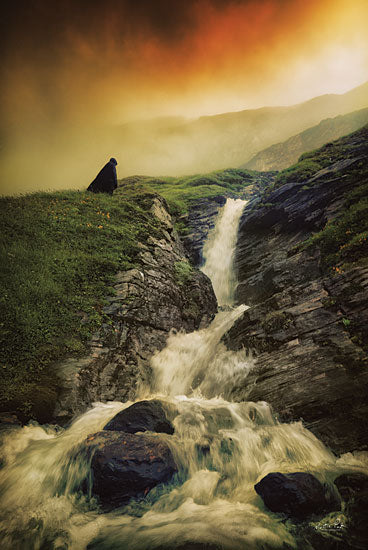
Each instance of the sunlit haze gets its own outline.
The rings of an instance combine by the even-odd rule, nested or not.
[[[118,171],[121,177],[130,173],[177,174],[216,167],[208,152],[200,159],[194,156],[173,126],[183,124],[184,120],[162,121],[141,132],[133,127],[135,122],[170,116],[194,119],[203,116],[263,107],[293,105],[324,94],[341,94],[368,81],[368,2],[364,0],[202,0],[183,2],[179,0],[82,2],[69,0],[56,3],[40,0],[32,2],[20,2],[6,8],[1,26],[6,47],[1,70],[3,132],[1,136],[2,193],[24,192],[37,189],[85,188],[108,156],[116,156],[119,161]],[[194,130],[191,126],[184,131],[191,136]],[[165,134],[165,142],[160,143],[160,132]],[[126,122],[130,126],[117,131]],[[355,108],[363,106],[360,99]],[[170,142],[169,132],[175,132]]]

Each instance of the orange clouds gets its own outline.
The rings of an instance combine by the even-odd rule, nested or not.
[[[18,0],[4,8],[0,31],[6,45],[0,70],[2,119],[4,124],[6,148],[14,159],[26,148],[28,157],[53,155],[57,160],[58,151],[75,143],[86,150],[99,148],[99,128],[132,120],[170,115],[197,116],[271,105],[296,103],[323,93],[342,92],[368,79],[368,2],[364,0],[123,0],[88,1],[66,0],[59,2]]]
[[[26,116],[23,91],[19,93],[19,102],[14,90],[29,88],[28,96],[37,97],[47,116],[53,117],[60,111],[61,118],[72,116],[82,120],[91,117],[102,119],[118,116],[122,119],[147,114],[173,113],[198,114],[197,103],[206,111],[204,98],[209,95],[210,110],[217,111],[251,107],[265,103],[290,103],[319,93],[315,82],[309,95],[302,75],[310,72],[307,66],[320,63],[315,78],[323,81],[322,66],[331,63],[327,50],[343,51],[343,57],[350,59],[347,49],[361,51],[368,48],[364,32],[368,17],[368,4],[363,0],[350,3],[345,0],[243,0],[202,0],[174,3],[166,0],[131,2],[110,0],[104,3],[98,2],[83,3],[65,1],[57,8],[40,0],[34,13],[28,10],[28,20],[18,18],[9,34],[9,46],[5,60],[5,98],[11,109],[6,108],[6,114],[19,108]],[[368,77],[368,60],[367,53],[351,78],[351,87],[362,81]],[[343,79],[344,67],[335,62],[328,70],[337,74],[329,91],[333,92],[338,78]],[[300,87],[292,85],[294,97],[289,93],[290,85],[284,80],[301,77]],[[328,81],[320,82],[321,93],[328,90]]]

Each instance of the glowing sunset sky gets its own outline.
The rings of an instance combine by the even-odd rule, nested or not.
[[[39,0],[19,1],[3,9],[1,34],[5,42],[1,71],[3,136],[5,152],[14,146],[18,154],[29,140],[39,144],[47,141],[62,149],[62,144],[55,142],[58,131],[64,141],[68,141],[68,135],[60,129],[68,127],[71,134],[101,125],[169,115],[197,116],[271,105],[289,105],[326,93],[342,93],[368,80],[368,0],[111,0],[82,2],[77,0],[61,0],[54,2]]]

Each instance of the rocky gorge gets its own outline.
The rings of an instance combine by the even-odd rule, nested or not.
[[[92,338],[89,357],[67,359],[58,365],[58,369],[61,388],[54,416],[58,423],[65,424],[96,401],[120,400],[125,401],[133,399],[139,387],[144,386],[150,373],[149,360],[154,351],[162,349],[171,330],[181,330],[192,331],[208,324],[217,310],[216,300],[210,280],[201,272],[190,265],[177,233],[174,229],[167,205],[162,197],[154,196],[151,209],[152,215],[159,219],[163,227],[163,238],[159,240],[150,237],[146,243],[141,243],[138,258],[139,268],[117,273],[114,288],[114,296],[107,297],[108,303],[103,309],[106,319],[101,328]]]
[[[251,306],[225,337],[227,345],[233,349],[245,348],[254,352],[255,364],[243,387],[234,386],[231,397],[236,400],[268,401],[283,421],[302,419],[305,425],[337,453],[367,449],[367,432],[365,420],[368,410],[368,354],[368,268],[362,261],[325,270],[320,247],[302,247],[311,236],[338,219],[347,202],[348,196],[367,182],[367,131],[353,133],[347,141],[354,151],[349,158],[332,159],[326,167],[299,181],[287,183],[272,190],[272,182],[261,185],[247,195],[251,201],[245,208],[240,222],[235,261],[238,283],[235,302]],[[183,239],[191,259],[197,266],[203,263],[202,251],[204,241],[225,198],[220,196],[213,199],[200,201],[192,207],[187,218],[189,232]]]
[[[178,220],[182,238],[178,236],[166,201],[156,194],[150,195],[152,217],[159,221],[159,231],[138,244],[137,266],[116,274],[113,295],[107,297],[103,308],[104,322],[91,340],[89,356],[64,360],[58,366],[61,388],[54,419],[65,428],[32,424],[4,435],[4,465],[0,473],[0,489],[6,512],[0,523],[0,534],[5,548],[33,550],[37,548],[103,550],[239,549],[362,550],[366,543],[367,481],[366,434],[365,430],[367,371],[368,272],[364,261],[365,237],[367,136],[364,130],[343,142],[345,159],[330,146],[308,165],[281,175],[269,174],[236,200],[220,194],[194,201]]]
[[[368,332],[368,267],[362,261],[326,269],[320,247],[303,247],[303,243],[313,234],[339,219],[344,208],[348,208],[347,197],[367,181],[367,136],[366,131],[349,139],[356,145],[353,157],[336,161],[303,181],[283,185],[247,206],[241,220],[235,261],[238,275],[237,301],[252,306],[230,331],[227,340],[232,348],[244,346],[255,351],[255,366],[248,377],[246,387],[234,387],[233,394],[234,399],[264,400],[270,403],[283,420],[302,419],[305,425],[337,453],[367,449],[367,428],[365,420],[368,412],[368,358],[367,354]],[[352,172],[358,162],[361,166],[352,178]]]

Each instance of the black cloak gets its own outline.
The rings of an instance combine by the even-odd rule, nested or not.
[[[107,193],[112,195],[114,190],[117,188],[117,177],[116,168],[117,162],[115,158],[111,158],[109,162],[103,167],[96,177],[91,183],[86,190],[96,193]]]

